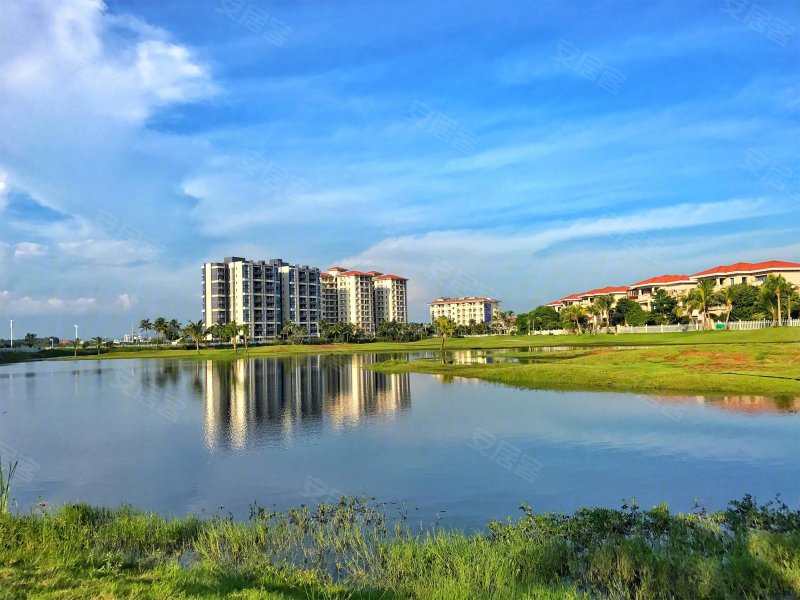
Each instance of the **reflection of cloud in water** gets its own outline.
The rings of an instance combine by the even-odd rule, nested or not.
[[[409,407],[411,400],[408,374],[385,374],[363,368],[377,359],[371,355],[312,355],[290,358],[266,358],[225,362],[207,361],[204,365],[203,393],[205,405],[205,441],[210,448],[227,445],[241,449],[256,439],[279,440],[289,438],[301,430],[306,433],[319,430],[327,423],[334,429],[356,425],[369,418],[390,416]]]

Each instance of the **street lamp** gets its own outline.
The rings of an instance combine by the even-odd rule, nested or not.
[[[78,339],[78,325],[74,324],[75,331],[74,350],[74,357],[77,357]]]

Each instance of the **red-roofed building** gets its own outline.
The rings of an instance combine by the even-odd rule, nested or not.
[[[628,294],[629,298],[636,301],[646,310],[652,310],[652,302],[655,295],[659,289],[663,289],[671,296],[676,297],[689,291],[695,286],[695,282],[687,275],[660,275],[635,283],[631,285]]]
[[[322,276],[322,294],[323,318],[330,324],[341,322],[353,323],[359,330],[370,335],[374,334],[378,325],[383,321],[392,320],[404,323],[408,321],[407,312],[407,278],[396,275],[386,275],[376,270],[366,272],[355,270],[349,270],[339,266],[329,268],[327,273]]]
[[[691,279],[697,281],[704,279],[714,279],[717,286],[726,286],[744,283],[754,285],[760,285],[770,274],[781,275],[794,285],[800,285],[800,263],[774,260],[756,263],[741,262],[729,265],[724,265],[705,270],[691,275]]]

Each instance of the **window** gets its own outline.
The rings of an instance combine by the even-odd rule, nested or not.
[[[747,282],[747,277],[745,276],[741,278],[741,282],[742,284],[746,284]]]
[[[755,279],[756,282],[763,282],[766,280],[766,276],[756,276]]]

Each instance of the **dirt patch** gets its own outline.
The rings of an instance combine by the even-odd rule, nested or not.
[[[753,357],[741,352],[726,352],[707,350],[685,350],[676,356],[672,357],[672,361],[689,358],[700,359],[704,362],[700,364],[688,365],[689,369],[704,371],[721,371],[733,369],[758,369],[758,363]]]

